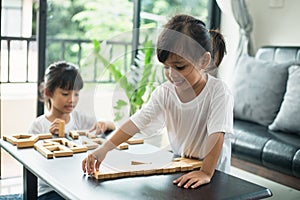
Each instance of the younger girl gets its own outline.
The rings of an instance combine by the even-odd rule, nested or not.
[[[47,69],[45,76],[45,83],[44,94],[46,98],[46,101],[49,112],[36,118],[31,125],[28,132],[32,134],[47,133],[58,134],[59,127],[59,123],[62,119],[65,123],[65,133],[67,133],[71,130],[79,130],[90,129],[90,131],[96,130],[96,134],[102,133],[108,130],[114,130],[116,126],[111,122],[97,122],[96,118],[86,115],[74,110],[79,100],[79,95],[80,91],[83,87],[83,80],[77,68],[73,64],[62,61],[51,64]],[[41,180],[38,180],[38,193],[39,199],[62,199],[51,187]]]
[[[189,172],[173,181],[178,187],[191,188],[196,188],[203,184],[209,183],[216,169],[226,172],[230,170],[231,146],[229,135],[232,131],[233,123],[233,98],[228,88],[224,82],[210,75],[207,72],[217,67],[221,62],[225,52],[225,44],[222,35],[217,31],[212,30],[208,31],[203,22],[191,16],[185,15],[176,15],[165,26],[157,41],[157,56],[159,61],[164,64],[165,75],[168,81],[160,86],[153,92],[149,101],[122,126],[115,133],[107,142],[87,156],[82,162],[82,170],[90,174],[99,169],[100,164],[111,149],[130,138],[137,132],[142,131],[148,127],[158,127],[158,125],[165,125],[167,129],[169,140],[173,153],[181,156],[203,160],[203,164],[200,170]]]

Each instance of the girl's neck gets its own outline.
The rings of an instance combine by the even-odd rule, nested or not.
[[[207,74],[202,74],[201,78],[194,84],[193,85],[192,87],[188,87],[187,89],[183,90],[176,90],[178,96],[181,101],[181,102],[186,103],[192,101],[194,99],[201,93],[205,86],[207,81]]]
[[[70,113],[62,113],[57,111],[53,109],[52,108],[48,114],[46,114],[46,118],[51,122],[52,122],[56,119],[59,118],[57,119],[61,119],[65,121],[65,123],[68,123],[70,120]]]

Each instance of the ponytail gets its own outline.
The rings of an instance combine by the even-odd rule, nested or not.
[[[209,30],[209,31],[211,38],[213,50],[212,51],[212,57],[214,61],[214,64],[218,67],[220,64],[226,52],[226,48],[225,41],[223,36],[220,32],[219,30]]]

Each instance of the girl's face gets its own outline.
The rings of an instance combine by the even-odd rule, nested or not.
[[[164,65],[165,65],[164,70],[165,75],[169,81],[173,84],[174,84],[177,89],[181,89],[192,88],[190,87],[195,88],[202,78],[202,76],[199,70],[195,68],[196,67],[180,56],[179,56],[175,54],[170,54],[168,58],[165,62]]]
[[[54,109],[62,113],[63,114],[67,114],[72,112],[76,106],[79,100],[79,90],[67,90],[59,88],[56,88],[50,98],[52,104],[51,109]]]

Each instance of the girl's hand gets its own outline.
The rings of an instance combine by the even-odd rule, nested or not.
[[[108,130],[114,130],[115,128],[114,124],[111,122],[106,122],[100,121],[96,123],[95,123],[91,129],[88,131],[91,132],[96,130],[96,135],[101,134],[107,131]]]
[[[59,125],[63,120],[56,118],[51,124],[49,129],[50,133],[54,135],[58,135],[59,131]]]
[[[89,175],[93,174],[95,171],[99,171],[99,168],[101,163],[104,159],[106,155],[107,152],[100,148],[99,148],[92,153],[88,155],[82,162],[82,168],[83,172],[88,174]]]
[[[198,171],[193,171],[186,174],[173,181],[173,183],[177,185],[178,187],[191,188],[195,189],[201,185],[205,184],[210,183],[211,177],[203,172],[204,171],[196,170]]]

